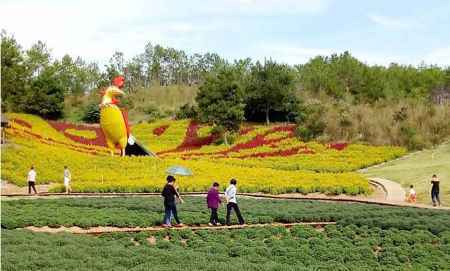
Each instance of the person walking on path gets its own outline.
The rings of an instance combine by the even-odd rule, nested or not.
[[[67,166],[64,166],[64,185],[66,194],[68,194],[72,192],[71,185],[70,186],[71,178],[71,174]]]
[[[241,225],[245,224],[244,220],[242,216],[238,205],[236,196],[237,192],[237,188],[236,186],[237,182],[234,178],[230,180],[230,184],[228,187],[225,192],[225,196],[227,203],[227,204],[226,224],[230,226],[230,220],[231,210],[234,209],[236,213],[240,225]]]
[[[432,186],[431,193],[432,203],[433,201],[433,206],[436,206],[436,201],[439,207],[441,204],[439,196],[439,179],[438,179],[436,174],[435,173],[432,177],[431,182]]]
[[[173,217],[177,223],[174,227],[181,227],[184,225],[180,221],[178,217],[176,206],[176,198],[182,203],[184,202],[176,189],[175,184],[176,179],[172,176],[170,174],[167,178],[167,183],[164,187],[162,193],[163,198],[164,196],[164,201],[165,213],[164,220],[162,226],[165,227],[171,227],[171,218]]]
[[[218,216],[217,211],[221,202],[218,189],[219,189],[219,184],[216,182],[214,182],[212,187],[209,190],[206,197],[207,203],[208,208],[211,209],[211,214],[210,219],[209,226],[219,226],[221,225],[218,220]]]
[[[34,168],[34,166],[31,166],[30,171],[29,170],[27,178],[28,186],[28,194],[31,194],[31,189],[33,189],[34,193],[37,194],[36,187],[35,189],[36,177],[37,174]]]

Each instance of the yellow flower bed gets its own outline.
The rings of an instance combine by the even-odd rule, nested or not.
[[[63,166],[67,165],[72,173],[72,186],[74,191],[85,192],[153,192],[160,191],[165,182],[166,175],[165,171],[169,166],[176,165],[186,166],[194,172],[194,177],[178,177],[178,184],[181,191],[206,191],[213,181],[217,181],[225,187],[230,178],[238,178],[240,191],[245,192],[287,193],[294,192],[308,193],[312,192],[357,194],[371,192],[368,183],[361,175],[354,173],[335,174],[331,173],[316,173],[305,171],[286,171],[267,168],[255,168],[224,164],[200,160],[160,159],[148,157],[125,157],[95,156],[65,149],[57,146],[47,145],[24,139],[16,138],[15,143],[4,150],[2,157],[2,179],[10,181],[22,186],[26,184],[26,175],[31,165],[36,167],[38,184],[47,183],[59,183],[52,188],[53,192],[62,190],[63,174]]]
[[[154,152],[158,152],[166,150],[174,149],[181,144],[184,138],[189,122],[189,120],[164,120],[151,123],[143,123],[132,126],[132,133],[137,139]],[[164,133],[158,136],[153,133],[154,129],[158,128],[167,125],[169,126],[164,132]]]

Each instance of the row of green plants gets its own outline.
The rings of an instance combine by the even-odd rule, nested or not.
[[[353,224],[359,226],[377,227],[383,229],[392,229],[411,230],[415,229],[426,230],[436,234],[446,231],[450,228],[450,212],[442,210],[427,210],[415,208],[393,207],[383,207],[376,205],[318,202],[320,201],[298,201],[239,198],[240,207],[247,222],[251,224],[260,223],[283,222],[336,221],[338,225],[344,226]],[[132,226],[145,226],[160,225],[164,211],[161,197],[126,197],[124,198],[83,198],[27,200],[2,201],[2,228],[11,229],[29,226],[78,226],[86,228],[96,226],[115,226],[119,227]],[[185,197],[185,203],[178,205],[180,218],[185,223],[191,225],[207,224],[210,214],[203,197]],[[224,223],[225,209],[223,205],[219,210],[220,221]]]
[[[32,233],[24,230],[2,230],[2,270],[387,270],[450,270],[450,230],[437,235],[424,230],[405,231],[396,229],[383,230],[379,228],[359,227],[354,225],[342,226],[329,225],[320,232],[311,227],[295,226],[290,229],[279,227],[250,228],[241,230],[199,231],[184,230],[180,231],[164,231],[156,233],[118,234],[107,234],[99,237],[59,234]]]

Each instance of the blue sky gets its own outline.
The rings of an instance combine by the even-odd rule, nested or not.
[[[213,51],[230,60],[248,57],[255,59],[271,58],[291,64],[304,63],[311,57],[349,51],[361,60],[370,64],[386,65],[392,62],[417,65],[423,61],[428,64],[450,66],[450,1],[440,0],[421,1],[417,0],[377,1],[333,0],[270,0],[186,1],[156,0],[152,1],[136,0],[120,1],[94,0],[65,1],[45,0],[1,0],[0,5],[0,27],[13,34],[20,43],[26,48],[39,39],[45,41],[58,57],[66,53],[103,64],[116,50],[124,52],[127,58],[142,52],[145,44],[150,42],[185,50],[190,53]]]

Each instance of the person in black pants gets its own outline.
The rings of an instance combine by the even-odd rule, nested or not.
[[[37,194],[36,187],[35,189],[36,177],[37,174],[34,168],[34,166],[31,166],[30,171],[29,171],[27,176],[28,186],[28,194],[31,194],[31,189],[33,189],[34,193]]]
[[[431,181],[432,187],[431,192],[431,196],[433,204],[433,206],[436,206],[436,202],[437,202],[439,207],[441,204],[439,196],[439,179],[438,179],[436,174],[435,173],[432,177]]]
[[[234,178],[230,180],[230,184],[228,187],[225,192],[225,197],[227,201],[227,205],[226,224],[230,226],[230,217],[232,209],[234,209],[240,225],[244,225],[246,223],[245,222],[241,214],[239,207],[237,203],[237,197],[236,199],[237,190],[236,186],[237,182]]]
[[[167,183],[164,187],[162,193],[163,198],[164,196],[164,201],[165,213],[164,220],[162,226],[165,227],[171,227],[171,221],[172,215],[175,220],[177,224],[176,223],[175,227],[182,227],[183,225],[180,221],[177,214],[176,203],[176,199],[177,197],[182,204],[183,201],[181,197],[177,191],[174,182],[175,184],[175,179],[173,176],[169,175],[167,178]]]

